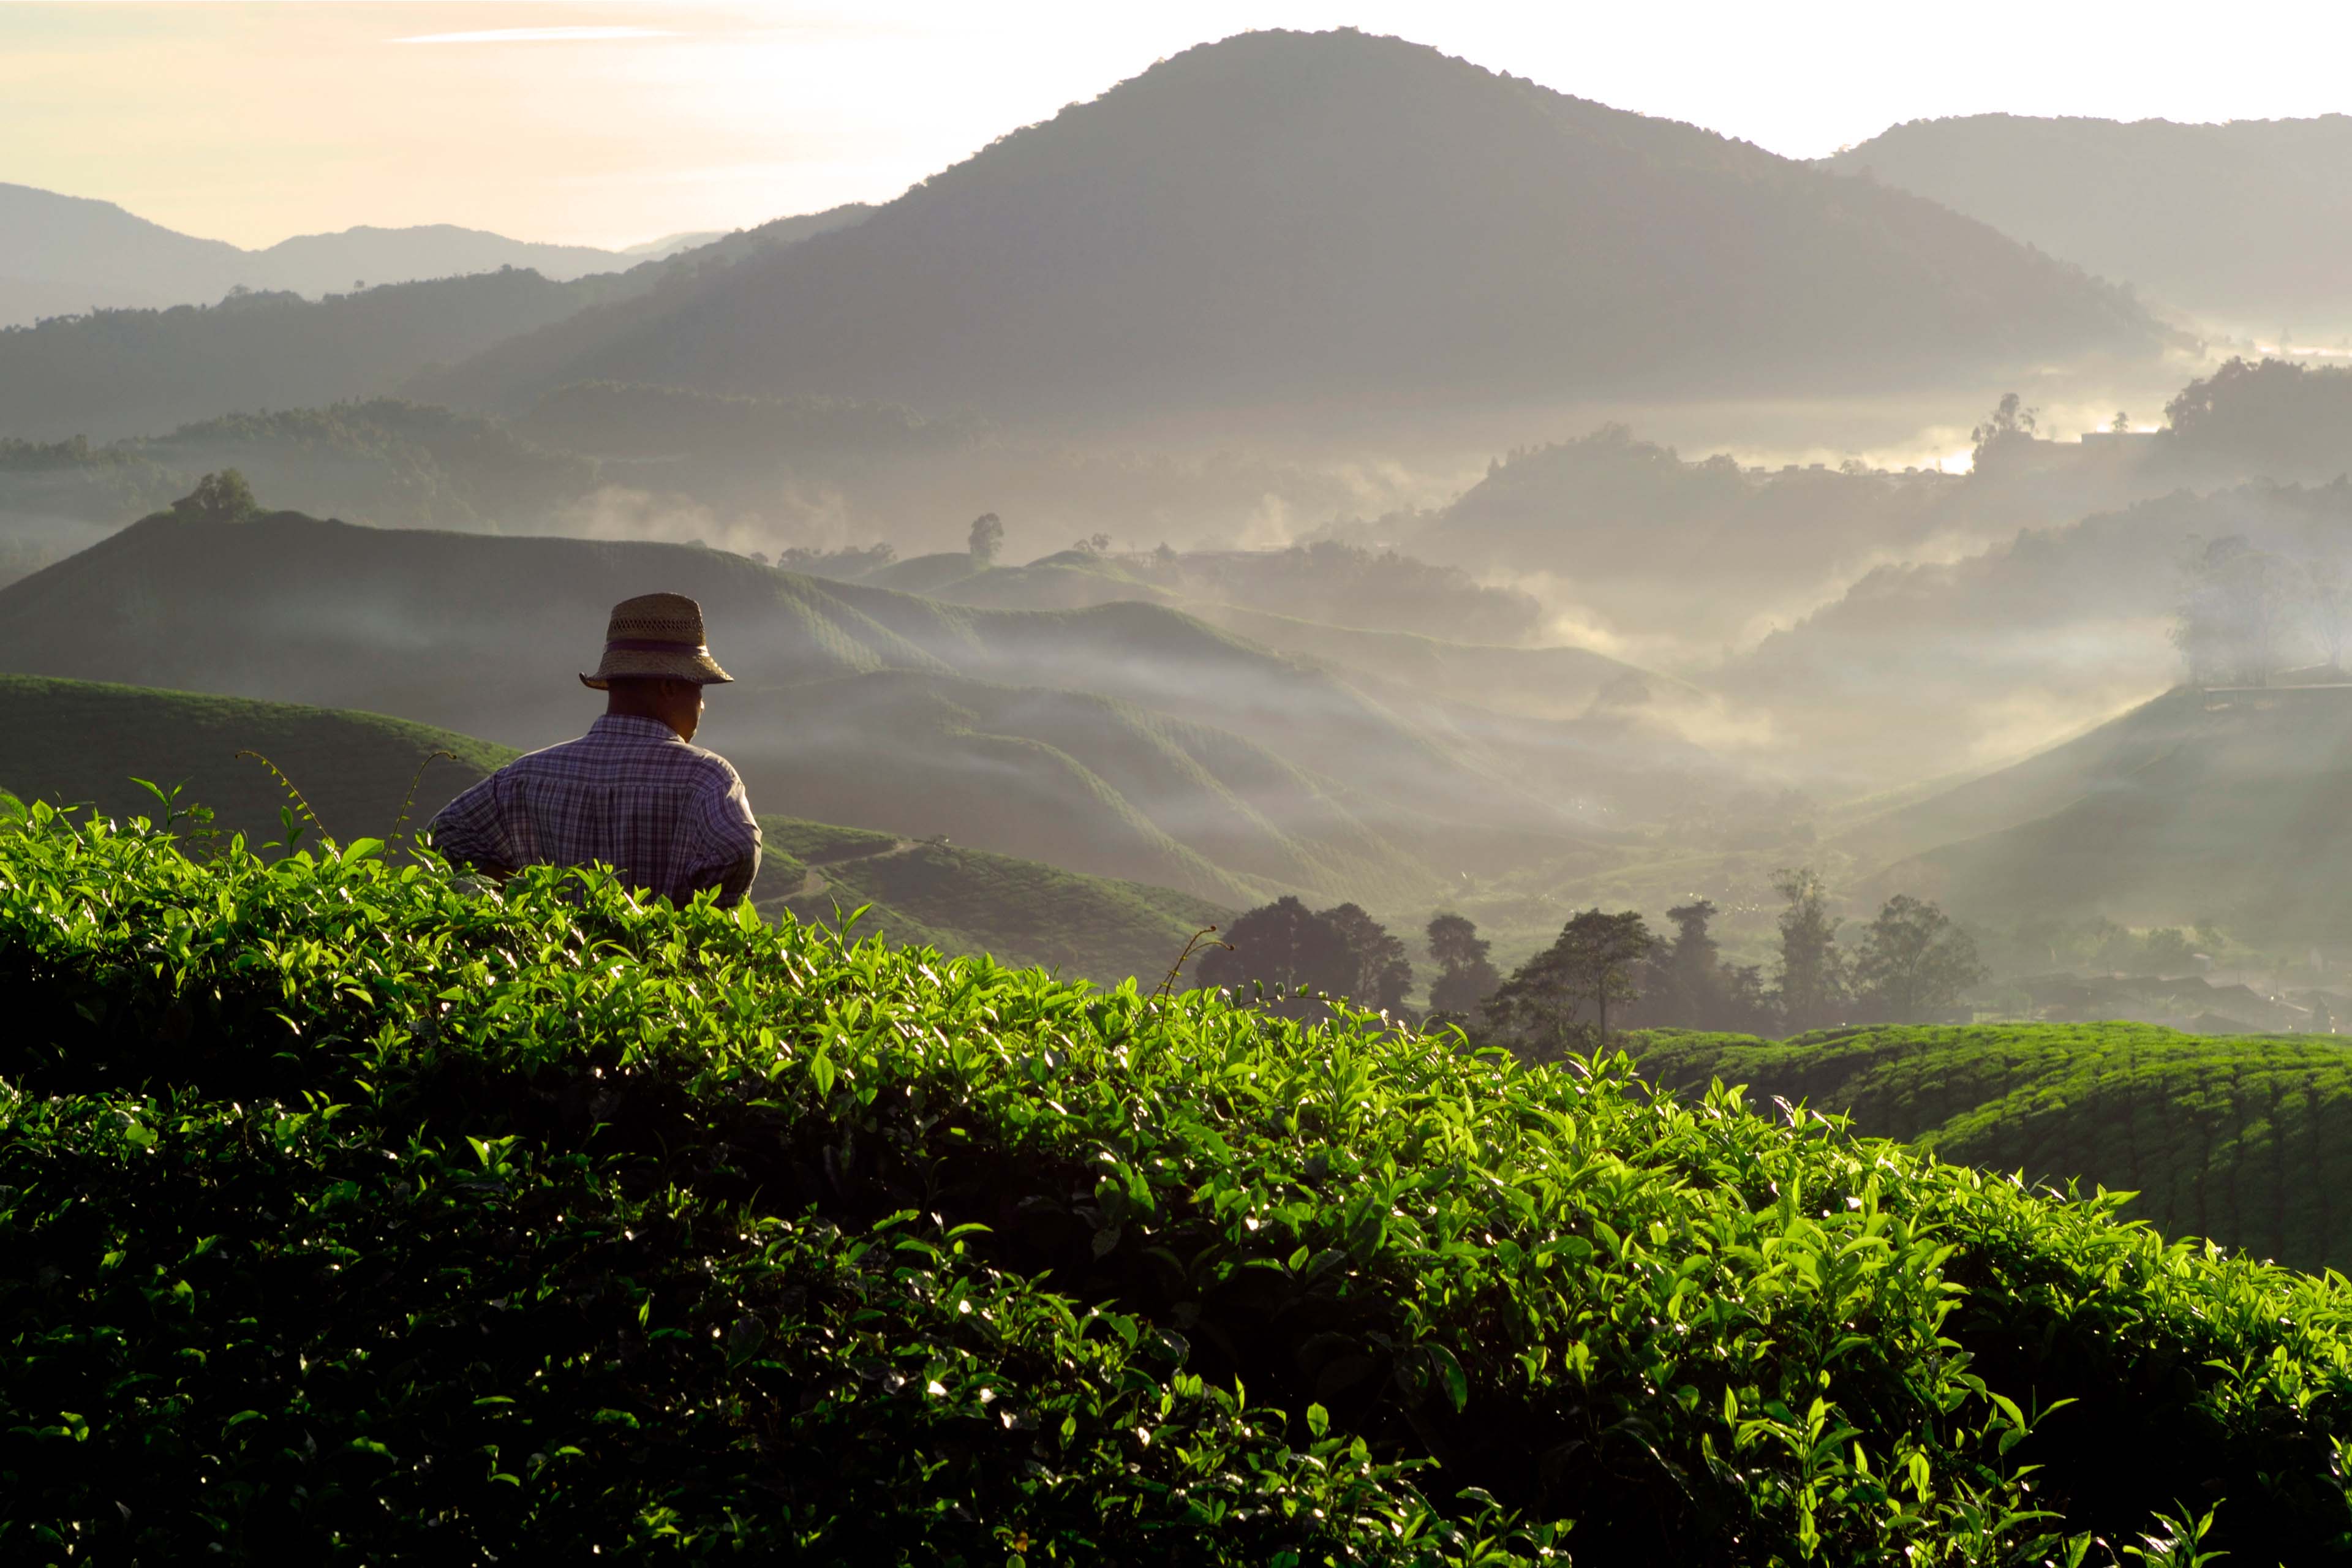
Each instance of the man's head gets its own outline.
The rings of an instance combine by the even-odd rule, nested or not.
[[[701,686],[732,680],[709,654],[699,604],[685,595],[662,593],[635,596],[614,606],[609,621],[603,657],[595,672],[580,676],[584,686],[610,691],[607,713],[657,719],[685,739],[693,738],[702,709]]]
[[[654,719],[670,727],[683,742],[693,740],[703,710],[702,683],[670,678],[609,677],[607,714]]]

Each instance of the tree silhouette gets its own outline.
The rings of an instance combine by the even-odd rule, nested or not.
[[[1865,931],[1853,966],[1858,1002],[1871,1013],[1893,1022],[1920,1021],[1950,1009],[1963,992],[1987,976],[1972,938],[1956,927],[1937,906],[1904,893],[1890,898]]]
[[[970,553],[975,563],[983,566],[992,564],[1002,549],[1004,532],[1003,527],[997,514],[992,511],[982,514],[971,524],[968,538]]]
[[[1772,885],[1787,904],[1778,921],[1781,942],[1778,996],[1788,1029],[1799,1033],[1837,1022],[1846,998],[1844,965],[1834,941],[1841,921],[1829,913],[1825,886],[1819,875],[1809,867],[1776,871]]]
[[[1589,1004],[1596,1016],[1592,1034],[1597,1042],[1606,1043],[1610,1003],[1633,1001],[1640,995],[1636,978],[1656,942],[1638,911],[1608,914],[1594,907],[1570,919],[1552,945],[1528,961],[1497,989],[1486,1005],[1486,1014],[1517,1037],[1537,1060],[1557,1059],[1581,1031],[1578,1015]]]
[[[237,521],[257,514],[260,509],[248,482],[238,469],[229,468],[204,475],[191,494],[172,503],[174,515],[197,521]]]
[[[1412,984],[1412,973],[1404,944],[1352,901],[1322,912],[1321,918],[1328,921],[1349,949],[1353,973],[1340,991],[1360,1005],[1386,1013],[1400,1009]]]
[[[1430,988],[1429,1002],[1432,1012],[1466,1018],[1476,1012],[1501,983],[1501,976],[1489,961],[1490,942],[1477,936],[1475,925],[1464,915],[1441,912],[1431,919],[1425,930],[1428,949],[1442,971]]]

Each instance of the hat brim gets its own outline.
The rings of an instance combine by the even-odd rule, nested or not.
[[[647,650],[607,649],[595,671],[579,675],[583,685],[593,689],[606,689],[615,679],[663,679],[683,680],[703,685],[730,683],[734,679],[707,654],[682,647],[676,652]]]

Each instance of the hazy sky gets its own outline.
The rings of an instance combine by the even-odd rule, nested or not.
[[[1249,27],[1353,26],[1417,40],[1582,97],[1699,123],[1797,157],[1822,154],[1906,119],[1988,110],[2200,120],[2310,115],[2352,108],[2341,63],[2352,50],[2352,5],[2088,4],[1992,5],[1685,3],[1400,4],[1391,0],[1196,0],[1158,5],[996,0],[777,0],[772,4],[385,4],[0,5],[0,180],[103,198],[180,230],[250,245],[358,224],[460,223],[529,238],[621,245],[685,229],[727,228],[857,199],[881,200],[1008,131],[1138,73],[1159,57]]]

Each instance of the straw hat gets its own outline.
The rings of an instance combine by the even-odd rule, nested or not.
[[[603,655],[595,672],[579,677],[586,687],[604,690],[614,679],[638,678],[671,679],[711,685],[733,680],[711,658],[706,645],[701,608],[696,600],[677,594],[657,593],[629,598],[613,607]]]

